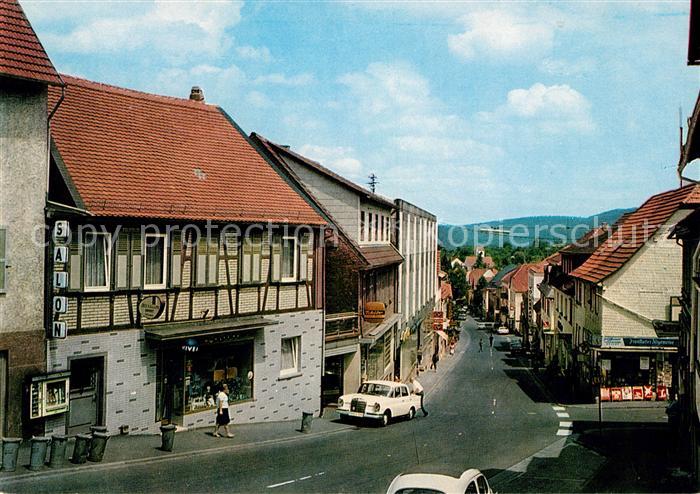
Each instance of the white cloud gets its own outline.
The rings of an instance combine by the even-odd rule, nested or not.
[[[269,108],[272,104],[268,97],[264,94],[258,91],[251,91],[247,94],[246,99],[248,103],[257,108]]]
[[[188,98],[191,86],[199,86],[204,92],[205,100],[209,103],[215,103],[230,96],[232,91],[242,92],[242,88],[246,83],[246,75],[236,66],[221,67],[205,64],[200,64],[189,69],[171,68],[161,71],[151,83],[149,90],[159,94],[166,94],[174,96]]]
[[[590,74],[596,70],[596,61],[590,58],[583,58],[575,60],[567,60],[548,58],[542,61],[539,66],[540,71],[549,75],[567,77],[578,77]]]
[[[257,77],[255,81],[256,84],[272,84],[290,86],[306,86],[314,83],[315,81],[313,74],[308,73],[304,73],[293,76],[288,76],[278,73],[274,73]]]
[[[46,44],[59,51],[81,53],[127,52],[146,48],[182,60],[198,58],[205,54],[219,54],[230,45],[231,41],[226,35],[226,29],[237,24],[241,18],[242,1],[220,0],[215,2],[198,1],[194,2],[174,2],[158,1],[137,5],[136,14],[132,8],[108,9],[109,15],[90,10],[92,17],[88,18],[80,15],[75,16],[76,27],[66,33],[49,32],[42,36]]]
[[[348,178],[357,178],[362,172],[362,165],[361,161],[354,157],[356,151],[351,147],[345,147],[341,146],[335,147],[328,147],[306,144],[299,149],[299,153],[312,159]]]
[[[268,48],[263,46],[258,48],[251,46],[240,46],[236,48],[237,55],[244,59],[267,63],[271,62],[273,58]]]
[[[507,102],[493,113],[482,113],[480,116],[487,121],[500,122],[510,121],[512,117],[518,118],[529,126],[535,125],[542,131],[553,134],[574,131],[585,133],[593,131],[595,127],[590,110],[591,106],[587,99],[580,93],[566,84],[547,86],[541,83],[536,83],[528,89],[515,89],[508,92]]]
[[[479,57],[507,58],[511,62],[517,62],[523,59],[530,59],[550,52],[553,44],[555,25],[550,21],[527,16],[520,16],[504,10],[484,10],[467,14],[461,18],[466,30],[462,33],[448,36],[448,46],[450,51],[460,59],[469,60]]]

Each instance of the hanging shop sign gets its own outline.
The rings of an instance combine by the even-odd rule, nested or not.
[[[56,289],[63,289],[67,288],[68,284],[68,273],[63,271],[58,272],[53,272],[53,287]]]
[[[188,338],[181,347],[182,350],[186,352],[198,352],[199,348],[199,345],[197,340],[193,338]]]
[[[65,246],[55,246],[54,251],[53,260],[55,264],[63,264],[67,263],[68,259],[68,248]]]
[[[68,240],[70,236],[70,229],[69,222],[65,220],[60,220],[55,223],[53,231],[53,239],[58,242],[64,242]]]
[[[53,321],[52,326],[51,337],[55,339],[65,339],[67,335],[67,327],[65,322],[61,321]]]
[[[365,321],[370,322],[381,322],[385,319],[386,309],[385,304],[382,302],[373,301],[375,302],[366,302],[364,310],[364,317]]]
[[[164,309],[164,304],[160,296],[154,295],[144,297],[139,304],[139,313],[142,318],[151,320],[156,319],[161,315]]]
[[[53,299],[53,310],[55,314],[62,314],[66,313],[68,308],[68,304],[67,297],[61,296],[54,296]]]
[[[604,348],[617,348],[624,349],[628,348],[637,349],[678,349],[678,337],[623,337],[603,336],[601,347]]]
[[[31,378],[29,384],[29,404],[30,418],[35,419],[66,412],[69,408],[69,387],[70,371],[36,376]]]

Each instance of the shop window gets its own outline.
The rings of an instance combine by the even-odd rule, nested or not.
[[[143,250],[144,254],[144,288],[148,289],[165,288],[167,260],[167,247],[165,234],[145,234]]]
[[[280,375],[283,376],[292,374],[296,374],[300,372],[301,338],[300,335],[295,337],[281,339],[281,366]]]
[[[109,290],[110,274],[111,238],[109,234],[102,232],[85,232],[83,238],[83,257],[84,289],[87,291]]]
[[[229,389],[229,403],[235,403],[253,399],[253,341],[230,345],[226,345],[209,349],[201,348],[195,353],[186,353],[184,367],[184,382],[177,376],[171,376],[170,380],[177,383],[182,382],[183,389],[175,389],[175,410],[185,414],[195,412],[214,407],[216,394],[226,383]],[[176,368],[171,371],[177,372]]]
[[[7,232],[5,228],[0,228],[0,293],[4,293],[6,290],[6,269],[7,261],[6,254]]]
[[[243,252],[241,266],[241,279],[242,283],[256,283],[261,281],[262,238],[262,236],[259,232],[258,234],[252,234],[243,240]]]
[[[299,255],[297,244],[297,239],[294,237],[288,237],[286,236],[282,238],[281,281],[295,281],[297,278],[298,259]]]

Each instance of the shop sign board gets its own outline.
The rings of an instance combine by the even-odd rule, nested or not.
[[[53,231],[53,240],[60,242],[65,242],[70,236],[70,227],[68,221],[64,220],[60,220],[55,223]]]
[[[65,289],[68,285],[68,273],[64,271],[53,272],[53,285],[55,289]]]
[[[373,302],[366,302],[364,310],[364,319],[369,322],[381,322],[385,319],[386,308],[384,303],[375,301]]]
[[[52,321],[52,332],[51,336],[55,339],[65,339],[67,335],[67,327],[65,322],[61,321]]]
[[[55,246],[54,249],[54,253],[53,260],[55,264],[63,264],[67,263],[68,257],[68,248],[65,246]]]
[[[162,314],[164,307],[163,301],[159,296],[155,295],[151,295],[144,298],[139,304],[139,312],[142,318],[151,320],[156,319]]]
[[[67,312],[68,306],[67,297],[61,296],[54,296],[53,299],[53,309],[55,314],[63,314]]]
[[[188,352],[198,352],[199,348],[199,345],[197,340],[193,338],[188,338],[184,343],[181,348],[183,351]]]
[[[602,339],[602,348],[678,348],[678,337],[625,337],[603,336]]]

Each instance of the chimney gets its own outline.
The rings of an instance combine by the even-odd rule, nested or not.
[[[195,101],[204,102],[204,94],[202,89],[198,86],[192,86],[191,91],[189,99]]]

